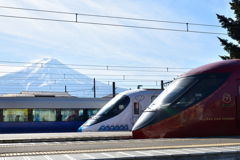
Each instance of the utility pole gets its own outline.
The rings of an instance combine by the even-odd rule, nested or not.
[[[164,89],[163,79],[162,81],[161,79],[161,89]]]
[[[113,97],[115,97],[115,83],[114,81],[112,85],[113,89],[112,87],[113,91]]]
[[[94,84],[93,88],[94,92],[94,98],[96,98],[96,92],[95,81],[95,77],[94,80]]]

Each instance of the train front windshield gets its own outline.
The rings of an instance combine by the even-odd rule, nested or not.
[[[199,80],[199,76],[194,76],[192,77],[187,77],[175,80],[167,89],[163,91],[161,95],[145,110],[148,111],[154,111],[161,108],[166,108],[176,99],[181,95],[183,94],[185,90],[186,90],[194,84]]]
[[[89,126],[103,121],[113,117],[117,115],[123,111],[128,105],[130,102],[130,98],[128,96],[119,94],[110,101],[101,109],[99,111],[96,115],[91,118],[86,122],[85,122],[83,126]]]
[[[160,109],[164,109],[169,107],[172,108],[181,108],[185,109],[195,104],[212,93],[215,90],[223,84],[230,75],[229,73],[214,73],[216,74],[211,73],[211,74],[198,75],[190,76],[182,78],[176,80],[148,107],[146,111],[152,111]]]

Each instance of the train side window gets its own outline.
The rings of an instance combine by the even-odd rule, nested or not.
[[[3,122],[23,122],[28,121],[28,109],[3,109]]]
[[[83,109],[61,109],[62,121],[83,121],[84,118],[83,113]]]
[[[134,114],[139,114],[139,102],[134,102]]]
[[[33,109],[33,121],[37,122],[38,121],[56,121],[56,109]]]

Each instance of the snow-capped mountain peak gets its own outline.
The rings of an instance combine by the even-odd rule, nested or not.
[[[87,76],[82,74],[62,63],[56,59],[52,58],[44,58],[17,72],[5,75],[0,78],[1,94],[12,93],[19,93],[22,91],[41,91],[60,92],[64,92],[66,88],[68,92],[73,96],[84,97],[93,97],[93,79]],[[96,81],[97,88],[96,95],[97,97],[101,97],[106,96],[112,93],[112,86]],[[127,90],[122,88],[117,88],[117,92],[121,92]]]

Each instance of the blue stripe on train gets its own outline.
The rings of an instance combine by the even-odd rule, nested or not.
[[[55,122],[0,122],[0,133],[38,133],[55,132],[77,132],[78,128],[86,121],[67,121],[59,122],[53,121]]]

